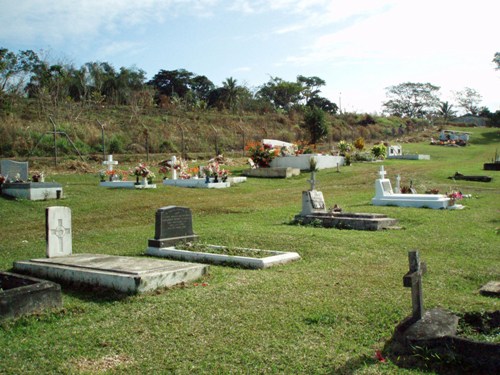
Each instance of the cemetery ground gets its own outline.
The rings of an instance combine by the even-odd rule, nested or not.
[[[56,172],[50,176],[64,186],[65,198],[60,201],[36,201],[0,199],[2,236],[0,244],[0,270],[10,270],[14,261],[43,257],[45,253],[45,207],[55,205],[69,206],[73,213],[73,253],[95,253],[142,257],[154,230],[156,209],[169,205],[189,207],[193,214],[193,228],[203,241],[210,244],[298,252],[303,260],[259,271],[211,265],[208,277],[186,285],[144,294],[127,296],[103,291],[63,286],[63,309],[0,324],[0,373],[12,374],[49,373],[231,373],[374,374],[456,373],[457,368],[438,365],[430,355],[417,357],[411,368],[400,368],[384,349],[398,323],[412,313],[410,291],[403,287],[402,278],[408,269],[408,251],[416,248],[427,265],[427,273],[422,277],[425,309],[440,307],[458,314],[500,310],[500,299],[479,295],[479,288],[490,280],[500,280],[500,178],[495,171],[482,171],[483,163],[491,159],[499,145],[498,130],[474,128],[470,145],[464,148],[436,147],[423,143],[403,145],[408,151],[432,155],[429,161],[387,160],[383,162],[390,180],[400,173],[403,186],[411,181],[419,193],[432,188],[444,193],[454,189],[473,196],[460,202],[468,207],[463,210],[441,210],[371,206],[379,163],[356,163],[339,171],[328,169],[317,173],[318,188],[322,191],[329,207],[337,203],[347,212],[375,212],[397,218],[402,230],[374,231],[339,230],[288,224],[300,210],[302,190],[307,190],[308,172],[289,179],[254,179],[227,189],[191,189],[166,187],[145,191],[107,189],[99,187],[97,175]],[[447,180],[457,171],[466,174],[488,174],[494,178],[490,183]],[[500,342],[498,334],[480,339]],[[234,176],[247,167],[233,167]],[[379,349],[386,362],[375,355]]]

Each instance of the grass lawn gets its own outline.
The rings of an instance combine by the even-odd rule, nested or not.
[[[420,194],[430,187],[442,191],[459,190],[473,197],[462,201],[467,209],[454,211],[371,206],[379,163],[359,163],[337,170],[323,170],[317,173],[318,189],[322,191],[328,206],[339,204],[345,212],[378,212],[396,218],[404,229],[376,232],[354,231],[287,225],[301,209],[301,191],[309,188],[307,172],[291,179],[251,179],[228,189],[191,189],[159,186],[156,190],[118,190],[99,188],[97,175],[58,174],[48,176],[63,184],[65,199],[61,201],[37,202],[0,199],[2,238],[0,244],[0,269],[10,271],[13,261],[45,256],[44,211],[48,205],[65,205],[73,210],[73,253],[97,253],[143,257],[148,238],[153,238],[155,209],[170,205],[186,206],[192,210],[194,231],[207,244],[299,252],[301,261],[259,271],[211,265],[209,275],[199,282],[142,295],[124,296],[63,287],[64,309],[0,324],[0,374],[93,373],[167,373],[190,374],[204,373],[363,374],[402,374],[433,373],[431,363],[423,357],[420,369],[401,369],[391,360],[383,364],[374,358],[376,350],[383,350],[398,323],[411,313],[410,290],[402,286],[402,278],[408,269],[407,250],[418,249],[429,270],[423,278],[425,308],[441,307],[457,313],[499,310],[500,300],[479,295],[478,289],[488,281],[500,279],[500,172],[482,170],[483,163],[491,160],[500,144],[498,129],[472,129],[472,143],[466,148],[441,147],[424,144],[403,144],[403,150],[431,155],[431,161],[390,160],[383,163],[394,185],[396,173],[407,186],[411,180]],[[457,171],[465,174],[488,175],[494,178],[490,183],[448,180]]]

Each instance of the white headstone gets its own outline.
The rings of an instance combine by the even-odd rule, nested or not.
[[[173,180],[177,180],[177,170],[175,168],[176,162],[177,160],[175,155],[173,155],[171,159],[172,173],[172,178]]]
[[[108,159],[101,164],[108,166],[107,167],[108,171],[112,172],[113,170],[113,166],[118,164],[118,161],[114,161],[113,159],[113,155],[108,155]]]
[[[48,258],[67,256],[72,254],[72,240],[71,217],[71,211],[70,207],[54,206],[46,208],[46,254]]]

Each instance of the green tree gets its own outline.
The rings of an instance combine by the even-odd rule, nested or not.
[[[317,98],[320,92],[319,88],[325,85],[327,83],[322,79],[315,76],[311,77],[307,77],[300,75],[297,78],[297,82],[303,85],[302,94],[307,104],[312,98]]]
[[[461,91],[455,92],[455,98],[460,108],[464,109],[466,113],[473,115],[477,115],[480,110],[479,106],[482,99],[482,96],[475,90],[471,88],[466,87],[465,89]]]
[[[453,105],[449,104],[448,101],[444,101],[446,102],[441,102],[439,107],[438,109],[438,113],[443,119],[447,121],[455,116],[456,112],[457,111],[453,110]]]
[[[20,94],[24,86],[26,80],[33,70],[35,66],[39,63],[39,59],[36,53],[30,50],[20,51],[16,54],[5,48],[0,48],[0,95],[7,92]]]
[[[429,114],[434,113],[437,109],[439,107],[440,101],[437,94],[440,88],[429,83],[414,83],[408,82],[386,88],[386,96],[390,99],[384,103],[383,102],[384,112],[398,116],[414,118],[422,118]]]
[[[302,97],[303,85],[298,82],[289,82],[277,77],[271,77],[268,82],[260,87],[256,94],[258,99],[263,99],[269,101],[273,105],[275,109],[281,109],[288,110],[294,105],[298,104]]]
[[[328,135],[328,128],[326,122],[325,116],[325,112],[319,108],[315,107],[307,107],[304,116],[304,121],[302,126],[309,131],[310,137],[310,143],[315,144]]]

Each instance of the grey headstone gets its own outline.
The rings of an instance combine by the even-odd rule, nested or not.
[[[46,254],[48,258],[67,256],[72,254],[72,240],[71,217],[71,212],[70,207],[54,206],[46,208]]]
[[[190,208],[175,206],[168,206],[156,210],[155,235],[154,239],[148,241],[148,245],[151,247],[163,247],[172,246],[179,242],[196,240],[198,236],[193,233],[192,222],[192,216]]]
[[[28,162],[20,162],[9,160],[1,160],[0,165],[0,172],[3,176],[9,178],[7,179],[13,180],[19,173],[21,180],[26,181],[28,180]]]

